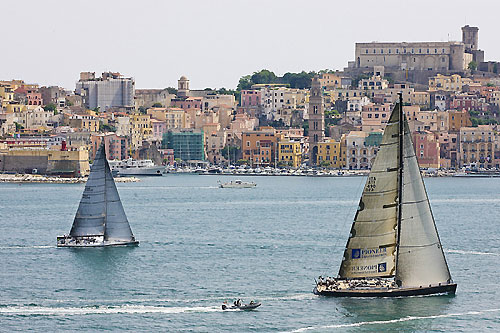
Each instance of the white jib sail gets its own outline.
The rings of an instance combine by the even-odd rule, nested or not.
[[[397,229],[398,166],[399,142],[398,133],[399,115],[396,107],[392,113],[383,135],[380,147],[366,182],[347,244],[339,273],[340,278],[386,277],[395,275],[395,253]]]
[[[401,222],[400,241],[396,279],[401,281],[403,287],[416,287],[447,283],[451,278],[441,245],[427,195],[420,172],[413,145],[410,131],[405,120],[405,129],[403,149],[404,160],[403,173],[402,218]]]

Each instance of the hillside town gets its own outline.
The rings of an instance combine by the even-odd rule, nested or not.
[[[370,170],[392,109],[402,93],[403,108],[413,135],[413,143],[421,168],[457,170],[464,168],[482,170],[500,169],[500,138],[498,125],[500,108],[500,61],[485,61],[485,52],[478,48],[478,28],[465,25],[462,29],[462,41],[432,42],[356,43],[354,58],[341,70],[328,70],[306,73],[287,73],[282,78],[266,70],[241,78],[237,89],[190,89],[190,80],[185,76],[179,77],[177,87],[158,89],[136,89],[135,78],[116,72],[80,72],[74,91],[56,86],[42,86],[19,79],[0,81],[0,172],[15,173],[35,173],[76,177],[85,176],[100,144],[104,142],[108,160],[152,160],[154,164],[174,167],[189,166],[198,167],[244,165],[254,168],[280,168],[295,169],[303,167],[348,170]]]

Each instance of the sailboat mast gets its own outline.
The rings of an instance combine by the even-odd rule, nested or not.
[[[104,139],[103,137],[102,147],[104,158],[104,202],[105,200],[104,207],[104,215],[105,213],[104,220],[104,238],[106,238],[107,234],[106,230],[107,226],[107,198],[107,181],[108,183],[107,174],[109,166],[107,160],[106,150],[105,147]]]
[[[402,209],[403,204],[402,200],[403,184],[403,168],[404,162],[403,149],[404,127],[404,115],[402,105],[402,92],[398,93],[399,97],[399,147],[398,170],[398,206],[397,229],[396,257],[396,277],[397,275],[399,256],[400,245],[401,231]]]

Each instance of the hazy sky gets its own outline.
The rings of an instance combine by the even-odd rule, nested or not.
[[[235,87],[240,77],[264,68],[274,71],[278,75],[291,71],[330,69],[343,69],[354,56],[354,43],[376,41],[436,41],[461,40],[461,25],[479,26],[479,48],[485,50],[485,60],[500,60],[500,31],[499,26],[500,0],[426,0],[412,1],[396,0],[326,1],[304,0],[188,0],[168,1],[50,0],[16,0],[4,5],[1,16],[2,32],[0,58],[0,80],[19,79],[43,85],[58,85],[73,90],[80,71],[116,71],[135,78],[137,88],[160,88],[177,85],[177,79],[184,74],[190,79],[192,89]]]

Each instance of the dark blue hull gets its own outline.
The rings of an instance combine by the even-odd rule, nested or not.
[[[456,291],[457,284],[451,283],[450,284],[427,287],[415,288],[405,288],[383,289],[353,289],[335,290],[319,291],[314,287],[313,293],[317,295],[336,297],[393,297],[416,296],[426,295],[445,294],[453,295]]]

